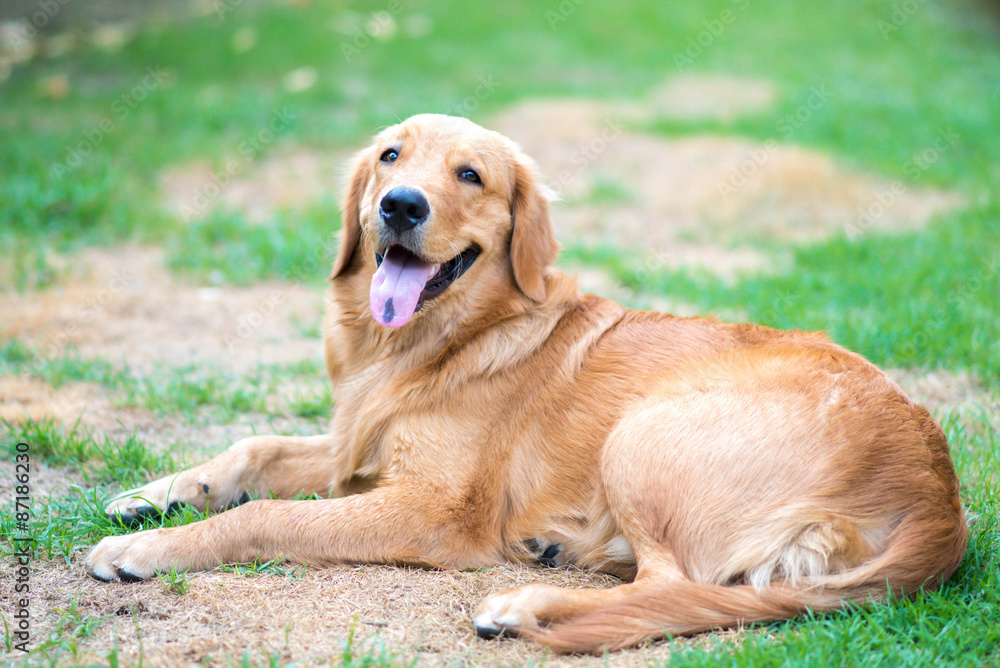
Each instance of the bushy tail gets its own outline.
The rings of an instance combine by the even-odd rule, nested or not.
[[[815,579],[805,579],[796,584],[780,580],[763,591],[744,585],[722,586],[685,581],[651,582],[649,586],[616,603],[544,629],[528,631],[524,634],[562,653],[596,653],[624,648],[667,635],[688,635],[712,629],[793,618],[807,611],[822,612],[838,609],[847,602],[864,603],[885,599],[889,593],[906,595],[923,587],[936,587],[950,576],[960,563],[966,547],[967,527],[963,517],[959,523],[940,515],[940,521],[948,526],[939,525],[925,517],[906,521],[894,532],[888,549],[871,561],[839,574]]]

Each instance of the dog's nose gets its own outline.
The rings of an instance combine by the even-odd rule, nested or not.
[[[380,205],[380,214],[384,222],[396,232],[401,234],[416,227],[427,220],[430,210],[429,204],[423,194],[416,189],[404,187],[396,187],[389,191],[382,199]]]

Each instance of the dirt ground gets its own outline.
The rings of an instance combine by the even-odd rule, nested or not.
[[[38,292],[4,294],[0,299],[0,308],[11,315],[0,329],[0,338],[21,340],[49,358],[75,351],[83,358],[97,358],[127,366],[138,373],[150,373],[159,364],[178,366],[209,362],[242,372],[261,364],[280,364],[322,358],[319,340],[303,336],[302,329],[318,328],[324,309],[324,293],[296,283],[269,282],[247,287],[204,287],[176,280],[165,266],[162,249],[127,246],[113,249],[91,249],[74,258],[73,269],[56,287]]]
[[[644,99],[618,104],[581,99],[522,103],[496,116],[490,125],[518,140],[562,199],[552,209],[557,235],[564,243],[603,243],[644,253],[666,266],[700,266],[727,276],[781,262],[768,242],[799,243],[842,233],[858,209],[888,184],[880,179],[842,169],[831,157],[795,146],[709,136],[665,139],[629,129],[655,118],[701,118],[711,113],[730,117],[769,108],[776,94],[767,82],[686,78],[666,83]],[[474,637],[469,614],[491,591],[536,580],[576,587],[607,587],[614,578],[568,570],[506,567],[474,572],[443,572],[383,567],[309,568],[301,579],[216,572],[191,575],[189,591],[177,596],[163,582],[99,584],[85,577],[77,554],[70,564],[38,560],[32,570],[34,634],[39,640],[56,627],[73,597],[80,612],[103,618],[93,638],[81,644],[81,663],[118,646],[124,665],[135,665],[140,654],[148,665],[200,665],[203,660],[239,662],[244,652],[277,652],[284,661],[306,657],[310,666],[344,653],[342,641],[353,627],[361,647],[385,645],[393,654],[420,659],[420,665],[509,665],[598,666],[606,661],[590,657],[552,657],[525,641],[484,642]],[[0,294],[0,311],[7,315],[0,339],[16,339],[51,357],[74,349],[80,356],[124,364],[142,375],[165,367],[210,363],[241,372],[259,365],[321,359],[321,344],[314,334],[324,307],[324,290],[274,281],[249,287],[205,287],[178,280],[165,267],[162,249],[125,247],[89,251],[73,260],[73,269],[58,285],[33,294]],[[270,428],[293,431],[305,428],[294,420],[258,424],[251,418],[232,425],[191,425],[183,415],[163,417],[138,408],[123,408],[97,384],[73,383],[56,389],[34,378],[0,376],[0,417],[9,420],[49,417],[66,426],[76,423],[118,438],[135,431],[154,447],[191,446],[179,456],[187,463],[206,457],[241,437]],[[326,156],[303,149],[268,158],[227,189],[221,202],[259,221],[270,208],[293,206],[328,193],[349,151]],[[939,413],[975,400],[985,392],[973,377],[899,369],[891,374],[915,397]],[[890,230],[914,228],[959,202],[955,195],[941,191],[909,189],[877,223]],[[177,209],[206,177],[206,165],[171,166],[162,177],[164,203]],[[34,476],[34,495],[64,493],[81,480],[77,473],[41,466]],[[614,666],[643,666],[669,658],[669,648],[663,643],[615,655]],[[583,287],[613,297],[620,286],[598,269],[579,268]],[[0,596],[12,596],[11,564],[0,565]],[[659,307],[685,313],[686,305],[660,302]],[[686,642],[711,642],[704,636]]]
[[[42,639],[58,624],[59,614],[43,618],[42,610],[67,611],[74,597],[80,615],[104,616],[104,622],[79,655],[80,662],[95,661],[117,644],[123,665],[137,665],[141,643],[143,659],[149,665],[201,665],[204,656],[237,664],[245,651],[256,657],[277,653],[283,661],[309,659],[295,665],[320,665],[344,653],[343,641],[354,628],[357,654],[383,647],[404,661],[419,656],[419,665],[500,666],[518,665],[593,666],[604,662],[594,657],[551,657],[533,643],[516,639],[488,642],[476,638],[469,620],[477,602],[493,591],[538,580],[570,587],[604,587],[615,583],[611,577],[564,570],[544,570],[510,566],[475,572],[430,571],[380,566],[343,566],[306,570],[300,580],[281,575],[242,576],[234,573],[212,572],[189,576],[189,591],[179,596],[158,580],[135,584],[102,584],[89,580],[78,563],[37,562],[31,579],[36,618],[32,632]],[[614,665],[641,666],[669,657],[669,649],[662,644],[623,652],[614,658]],[[13,580],[10,572],[0,574],[3,583]],[[707,642],[704,637],[689,642]]]
[[[636,103],[618,104],[580,100],[531,101],[520,104],[496,116],[489,126],[515,139],[539,164],[542,174],[562,201],[552,209],[557,238],[566,243],[613,243],[618,247],[641,251],[668,268],[697,267],[725,276],[775,265],[774,242],[809,242],[844,233],[857,220],[857,211],[892,186],[883,180],[845,170],[827,155],[771,140],[762,143],[738,138],[704,135],[665,139],[628,129],[635,123],[670,116],[670,100],[694,98],[725,84],[688,78],[661,88],[651,96],[653,102],[640,105],[645,115],[636,115]],[[876,222],[881,232],[916,228],[960,201],[955,195],[941,191],[909,189]],[[733,86],[725,108],[730,115],[757,110],[767,96],[760,83],[746,88],[749,108],[741,108]]]

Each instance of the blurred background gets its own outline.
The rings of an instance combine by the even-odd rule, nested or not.
[[[487,9],[467,3],[193,0],[151,3],[136,1],[5,0],[0,13],[0,281],[13,295],[47,290],[94,271],[78,254],[87,249],[151,249],[174,281],[221,288],[273,280],[320,287],[339,226],[338,194],[346,160],[376,130],[422,111],[468,116],[521,142],[560,199],[552,210],[565,268],[579,273],[584,287],[636,306],[831,331],[836,339],[890,367],[961,370],[988,384],[1000,377],[997,256],[1000,165],[1000,30],[995,2],[836,2],[815,6],[784,0],[728,0],[694,3],[511,2]],[[40,348],[47,341],[8,321],[5,333]]]
[[[729,0],[693,3],[583,1],[513,2],[488,8],[466,3],[197,0],[152,3],[136,1],[5,0],[0,11],[0,231],[1,281],[15,291],[45,288],[68,270],[65,256],[87,246],[133,243],[162,246],[172,273],[217,286],[273,278],[322,282],[324,271],[292,275],[319,244],[329,250],[338,215],[339,180],[346,158],[377,129],[422,111],[464,115],[516,138],[540,161],[544,177],[562,197],[553,212],[566,266],[581,273],[585,286],[636,305],[755,319],[786,327],[832,329],[839,340],[896,366],[961,365],[994,380],[999,372],[996,271],[981,275],[997,248],[1000,94],[997,6],[985,2],[843,1],[816,6],[784,0]]]

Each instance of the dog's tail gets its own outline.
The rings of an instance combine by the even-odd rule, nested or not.
[[[967,525],[960,513],[957,523],[953,513],[937,513],[936,523],[925,515],[918,519],[912,515],[895,530],[886,550],[869,562],[837,574],[820,578],[805,578],[797,582],[778,581],[761,590],[748,585],[721,586],[682,580],[655,582],[608,606],[542,629],[528,630],[522,633],[562,653],[598,653],[633,646],[647,640],[670,636],[688,635],[709,630],[792,618],[808,611],[824,612],[842,608],[846,602],[865,603],[940,585],[957,569],[966,550]]]

